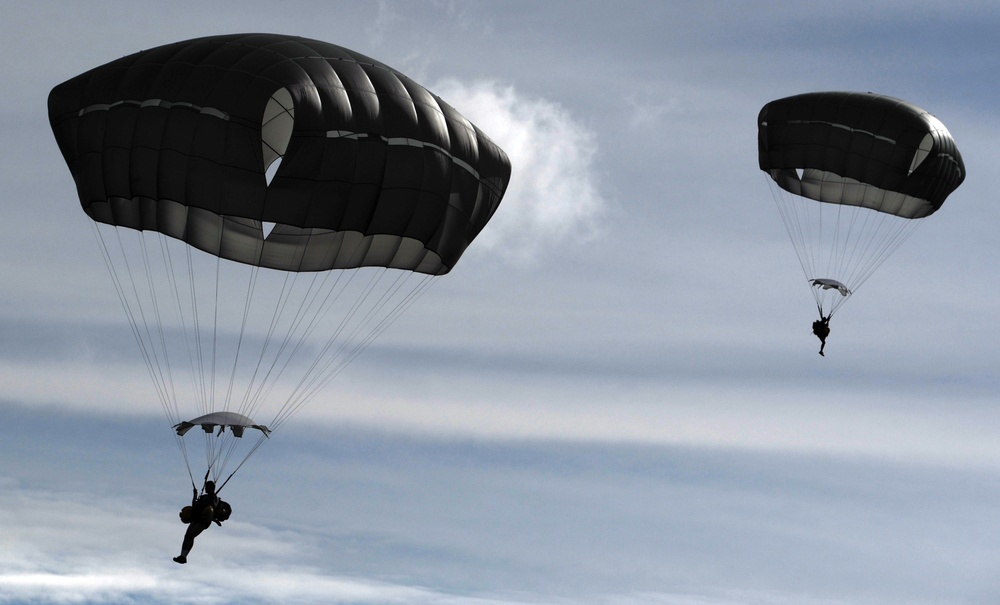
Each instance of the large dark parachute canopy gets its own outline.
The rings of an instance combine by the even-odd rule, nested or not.
[[[919,107],[898,99],[869,93],[820,92],[803,94],[774,101],[764,106],[758,117],[758,142],[759,164],[784,190],[822,202],[856,205],[907,218],[922,218],[936,211],[965,178],[965,168],[953,137],[939,120]]]
[[[942,122],[926,111],[906,101],[871,93],[815,92],[775,100],[763,106],[758,117],[758,165],[776,185],[775,199],[822,313],[831,313],[898,247],[921,218],[934,214],[965,178],[965,167],[954,140]]]
[[[83,208],[95,221],[134,229],[159,231],[223,258],[265,267],[297,271],[374,266],[401,268],[429,274],[447,273],[497,209],[510,175],[510,163],[502,150],[457,111],[406,76],[373,59],[335,45],[302,38],[269,34],[215,36],[176,43],[132,54],[82,74],[54,88],[49,97],[49,118],[60,148],[72,172]],[[279,156],[281,161],[270,184],[265,171]],[[275,223],[267,237],[261,223]]]
[[[206,463],[215,481],[245,433],[259,438],[247,457],[280,425],[322,390],[439,276],[449,272],[497,210],[512,171],[507,157],[483,132],[446,103],[404,75],[371,58],[325,42],[273,34],[240,34],[208,37],[170,44],[130,55],[91,70],[53,88],[48,100],[50,124],[75,182],[81,206],[92,219],[104,259],[160,401],[191,471],[184,434],[197,425],[206,439]]]

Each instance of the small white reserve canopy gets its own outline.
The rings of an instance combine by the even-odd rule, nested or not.
[[[266,426],[257,424],[250,417],[234,412],[214,412],[186,421],[181,422],[173,426],[179,436],[183,436],[192,428],[199,425],[207,433],[212,433],[216,426],[220,427],[220,433],[228,426],[235,437],[242,438],[245,429],[252,428],[261,431],[265,436],[269,436],[270,431]]]
[[[842,296],[847,297],[852,293],[847,287],[847,286],[836,280],[824,278],[810,280],[813,287],[829,290],[834,289],[838,290]]]

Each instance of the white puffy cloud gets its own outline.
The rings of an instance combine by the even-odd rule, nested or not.
[[[462,82],[451,79],[433,85],[432,89],[490,136],[509,156],[512,166],[511,180],[498,212],[477,240],[474,249],[501,252],[516,260],[529,260],[545,247],[589,240],[598,234],[599,218],[610,202],[600,188],[600,173],[597,167],[598,152],[596,135],[562,106],[549,100],[524,96],[513,87],[492,81]]]

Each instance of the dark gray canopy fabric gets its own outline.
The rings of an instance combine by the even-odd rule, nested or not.
[[[960,185],[965,177],[965,167],[954,140],[944,125],[936,118],[917,106],[895,98],[870,93],[816,92],[779,99],[764,106],[758,115],[758,141],[759,165],[782,189],[817,201],[865,207],[906,218],[918,218],[930,215],[941,207],[948,195]]]
[[[457,111],[406,76],[377,61],[334,44],[275,34],[239,34],[194,39],[139,52],[87,72],[53,88],[48,101],[50,124],[75,181],[83,208],[95,221],[140,230],[155,230],[221,257],[253,265],[298,272],[380,265],[435,275],[447,273],[496,211],[510,178],[510,164],[504,152]],[[277,172],[268,183],[267,167],[280,156]]]

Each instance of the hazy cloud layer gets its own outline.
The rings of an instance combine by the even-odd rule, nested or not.
[[[0,602],[309,603],[434,603],[454,605],[640,603],[681,605],[881,603],[958,604],[993,586],[997,529],[987,522],[1000,485],[990,474],[817,456],[762,454],[741,450],[433,440],[367,431],[285,433],[225,490],[224,497],[234,505],[234,518],[200,536],[187,566],[172,563],[184,529],[176,515],[190,488],[175,480],[169,455],[118,466],[112,478],[71,470],[113,465],[146,438],[145,422],[102,426],[81,418],[78,433],[51,433],[61,447],[40,449],[0,481],[0,529],[5,547],[0,553]],[[6,445],[24,452],[46,417],[18,411],[10,422],[21,433]]]

